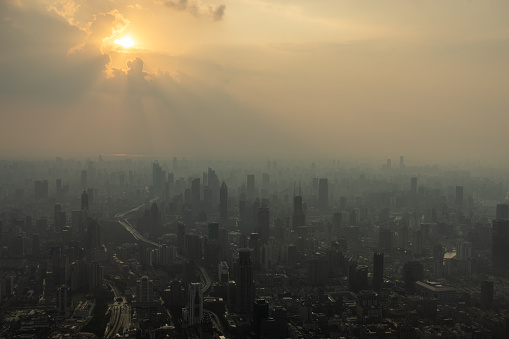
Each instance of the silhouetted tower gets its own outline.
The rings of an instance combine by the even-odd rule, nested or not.
[[[255,292],[252,277],[252,272],[251,251],[248,249],[241,249],[239,252],[236,281],[237,282],[236,297],[237,306],[236,308],[238,313],[243,314],[252,315],[253,304]]]
[[[400,168],[404,168],[405,167],[404,162],[404,156],[400,156]]]
[[[264,299],[257,299],[254,301],[253,310],[253,325],[255,333],[255,337],[258,338],[262,338],[261,328],[261,324],[263,320],[267,319],[269,316],[269,303]]]
[[[247,177],[247,200],[252,201],[254,201],[255,197],[255,175],[253,174],[248,174]]]
[[[373,281],[372,279],[373,290],[378,292],[381,288],[383,281],[384,259],[384,254],[379,252],[375,252],[374,254],[373,261]]]
[[[228,188],[224,181],[223,182],[220,189],[220,208],[219,212],[221,221],[225,221],[227,220],[228,202]]]
[[[203,318],[203,291],[201,283],[191,283],[189,287],[189,305],[188,303],[189,311],[189,317],[188,321],[189,325],[195,325],[200,324]]]
[[[88,210],[89,208],[88,194],[86,190],[84,190],[81,196],[81,210],[84,211]]]
[[[504,271],[509,270],[509,220],[500,219],[502,220],[493,220],[492,235],[492,258],[493,268],[496,273],[500,271]]]
[[[318,199],[319,207],[322,209],[327,209],[328,205],[328,179],[326,178],[320,178],[319,180],[318,193]]]
[[[306,222],[305,221],[305,215],[303,209],[303,207],[302,196],[295,196],[294,199],[293,209],[292,224],[292,228],[295,229],[300,226],[305,226]]]

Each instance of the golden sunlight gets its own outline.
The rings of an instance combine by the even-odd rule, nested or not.
[[[128,48],[134,46],[134,42],[132,38],[128,36],[126,36],[121,39],[117,39],[113,42],[116,44],[121,46],[125,48]]]

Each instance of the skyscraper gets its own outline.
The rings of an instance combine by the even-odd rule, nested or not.
[[[493,268],[496,274],[501,272],[499,271],[504,271],[509,270],[509,220],[500,219],[502,220],[493,220],[492,237],[492,258]]]
[[[404,166],[404,156],[400,156],[400,168],[404,168],[405,164]]]
[[[221,221],[226,221],[227,219],[228,205],[228,188],[224,181],[223,182],[220,189],[220,208],[219,212]]]
[[[253,304],[255,292],[252,277],[252,272],[251,251],[248,249],[241,249],[239,252],[236,274],[236,281],[237,285],[236,294],[236,309],[238,313],[252,315]]]
[[[188,315],[188,325],[195,325],[200,324],[203,318],[203,292],[201,283],[192,283],[189,285],[188,296],[189,296],[188,307],[189,312]]]
[[[372,279],[373,290],[378,292],[381,288],[383,281],[384,259],[384,254],[379,252],[375,252],[374,254],[373,261],[373,281]]]
[[[100,227],[97,221],[98,220],[96,220],[92,218],[88,218],[87,221],[87,250],[91,251],[90,250],[95,248],[99,248],[100,244]]]
[[[328,179],[326,178],[320,178],[319,180],[318,193],[318,200],[319,208],[323,209],[327,209],[328,205]]]
[[[84,190],[81,196],[81,210],[84,211],[88,210],[89,208],[89,203],[88,194],[86,190]]]
[[[292,224],[292,228],[295,229],[300,226],[305,226],[306,222],[305,221],[305,215],[303,209],[302,196],[295,196],[294,199],[293,209]]]
[[[143,276],[140,280],[137,281],[136,292],[136,299],[137,303],[148,303],[152,301],[153,295],[153,283],[147,276]]]

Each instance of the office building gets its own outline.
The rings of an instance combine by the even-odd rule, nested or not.
[[[188,324],[192,326],[197,325],[201,323],[203,319],[203,291],[201,283],[190,283],[188,291]]]
[[[250,316],[252,315],[253,303],[255,294],[255,290],[252,277],[252,271],[251,250],[247,249],[240,249],[239,254],[236,271],[236,311],[241,314],[246,314]]]

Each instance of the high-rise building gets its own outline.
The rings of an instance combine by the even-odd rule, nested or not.
[[[457,207],[462,208],[463,206],[463,186],[456,186],[456,203]]]
[[[248,174],[247,177],[247,192],[246,190],[247,195],[247,199],[250,201],[254,201],[255,197],[255,175],[253,174]]]
[[[252,270],[251,251],[248,249],[240,249],[239,254],[236,272],[236,281],[237,285],[236,292],[236,309],[238,313],[252,315],[253,304],[255,293],[254,285],[252,278]]]
[[[163,190],[166,177],[166,173],[162,169],[159,163],[155,162],[153,163],[152,172],[152,185],[153,189],[156,194],[161,195]]]
[[[392,168],[391,159],[387,159],[386,162],[386,168],[389,170]]]
[[[203,292],[201,283],[190,283],[188,291],[188,325],[195,325],[200,324],[203,318]]]
[[[81,196],[81,210],[83,211],[87,211],[89,208],[89,203],[88,194],[86,190],[84,190]]]
[[[226,221],[228,216],[227,217],[228,211],[228,188],[225,182],[223,180],[223,182],[220,189],[220,206],[219,210],[220,218],[221,221]]]
[[[328,179],[326,178],[321,178],[319,179],[318,192],[318,200],[319,208],[323,209],[327,209],[328,205]]]
[[[303,207],[302,196],[295,196],[294,199],[293,209],[292,224],[292,228],[295,229],[300,226],[304,226],[306,225],[305,216],[303,209]]]
[[[400,156],[400,168],[404,168],[405,167],[404,162],[404,156]]]
[[[384,260],[384,254],[379,252],[375,252],[374,254],[373,261],[373,281],[372,279],[373,290],[378,292],[381,288],[383,282]]]
[[[253,325],[256,339],[257,338],[261,338],[263,337],[261,331],[261,322],[269,317],[269,303],[264,299],[256,299],[255,301],[254,299],[253,312]]]
[[[499,271],[505,271],[509,270],[509,220],[505,220],[493,220],[492,235],[492,258],[493,268],[496,274],[501,272]]]
[[[89,250],[100,247],[100,227],[96,219],[91,218],[87,218],[87,250]]]
[[[152,301],[153,297],[153,283],[147,276],[143,276],[140,280],[137,281],[136,298],[137,303],[148,303]]]
[[[62,315],[65,317],[69,317],[70,315],[72,303],[71,292],[69,287],[65,285],[62,286],[57,289],[57,309],[60,315]]]

